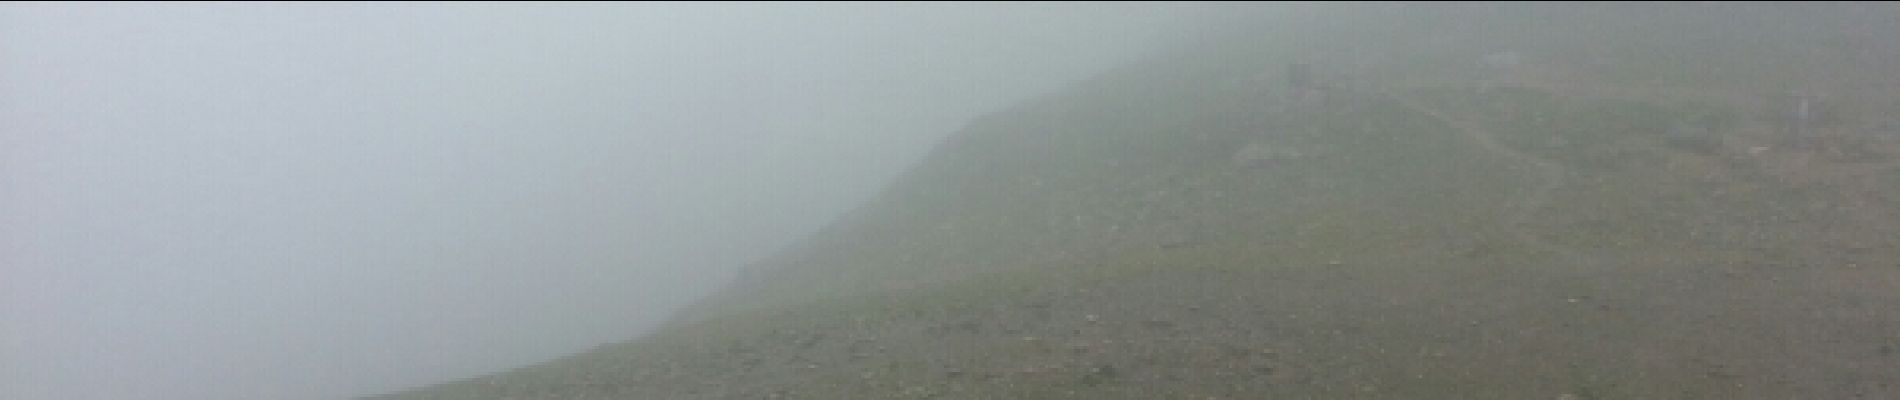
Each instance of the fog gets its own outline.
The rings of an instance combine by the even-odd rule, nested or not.
[[[633,337],[728,281],[736,267],[788,244],[860,202],[971,118],[1086,77],[1137,55],[1201,8],[1191,4],[854,4],[844,3],[610,4],[8,4],[0,7],[0,399],[327,399],[374,393],[506,369]]]

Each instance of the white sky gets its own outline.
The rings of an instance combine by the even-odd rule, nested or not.
[[[1198,8],[1190,4],[754,3],[505,4],[401,3],[0,3],[0,399],[326,399],[377,392],[503,369],[631,337],[726,280],[734,266],[767,254],[859,202],[968,119],[1105,69],[1149,46],[1149,38]]]

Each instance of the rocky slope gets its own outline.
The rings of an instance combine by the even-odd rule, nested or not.
[[[1408,398],[1900,398],[1900,218],[1900,134],[1887,132],[1898,91],[1889,90],[1900,51],[1862,36],[1900,37],[1899,7],[1879,6],[1529,4],[1509,7],[1341,6],[1301,16],[1335,22],[1238,29],[969,124],[875,200],[799,246],[760,264],[748,278],[647,337],[519,370],[379,397],[390,399]],[[1799,141],[1780,134],[1764,92],[1788,88],[1825,92],[1833,114]],[[1326,84],[1300,96],[1276,78],[1295,60],[1321,66]],[[1474,61],[1500,51],[1520,52],[1525,62],[1502,76],[1472,73]],[[1741,36],[1734,21],[1773,22]]]

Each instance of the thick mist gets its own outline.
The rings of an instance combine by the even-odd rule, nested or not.
[[[1185,4],[170,4],[15,4],[0,6],[0,399],[329,399],[380,392],[514,367],[636,336],[685,304],[723,285],[740,264],[765,256],[862,201],[967,120],[1109,68],[1149,48],[1202,6]]]

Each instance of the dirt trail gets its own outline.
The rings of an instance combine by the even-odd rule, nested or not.
[[[1505,157],[1532,168],[1538,184],[1514,201],[1505,221],[1506,226],[1515,238],[1540,250],[1555,253],[1574,260],[1578,255],[1569,248],[1549,242],[1522,227],[1544,206],[1552,192],[1563,184],[1563,179],[1567,172],[1561,164],[1517,150],[1501,143],[1489,132],[1468,121],[1453,117],[1443,111],[1425,104],[1412,97],[1401,95],[1388,95],[1407,107],[1417,110],[1442,121],[1485,150]]]

